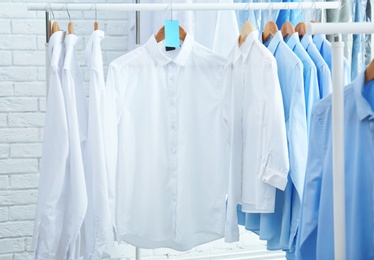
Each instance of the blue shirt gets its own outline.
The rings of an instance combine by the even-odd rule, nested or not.
[[[331,47],[331,43],[327,40],[324,34],[313,35],[313,43],[316,45],[317,49],[320,53],[327,64],[329,68],[331,73],[332,73],[332,57],[331,53],[332,51]],[[350,66],[346,58],[344,56],[344,86],[349,84],[351,81],[351,75]]]
[[[345,183],[346,255],[347,259],[374,259],[374,169],[373,165],[374,153],[374,113],[366,99],[363,97],[364,81],[365,76],[363,71],[353,82],[344,89],[344,123],[345,155]],[[331,112],[332,100],[331,95],[316,104],[313,111],[306,178],[302,207],[298,244],[297,259],[334,259],[333,225],[332,170],[332,117]],[[374,82],[372,81],[366,84],[373,88]]]
[[[321,55],[314,43],[311,36],[307,34],[305,34],[301,40],[301,43],[315,64],[317,71],[319,90],[320,94],[320,98],[322,98],[326,96],[331,93],[332,89],[331,75],[330,70],[327,64]]]
[[[271,40],[265,43],[270,51],[275,56],[277,63],[279,80],[282,93],[286,125],[287,136],[289,148],[290,168],[290,174],[292,181],[300,195],[302,195],[306,165],[307,149],[307,134],[306,113],[303,76],[303,64],[293,51],[291,50],[283,40],[282,34],[279,30]]]
[[[303,63],[304,88],[306,111],[307,127],[309,129],[312,110],[314,103],[320,99],[318,84],[317,70],[315,64],[301,44],[299,38],[298,33],[296,32],[287,39],[287,44],[293,51]]]

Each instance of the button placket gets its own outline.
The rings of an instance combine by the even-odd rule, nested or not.
[[[169,101],[168,99],[169,105],[169,123],[168,127],[169,137],[170,142],[169,153],[170,163],[169,168],[170,172],[170,176],[174,185],[172,191],[173,197],[173,201],[176,205],[177,201],[177,130],[177,109],[176,96],[177,98],[176,80],[177,68],[175,63],[171,62],[168,68],[168,89],[169,97],[168,95]]]

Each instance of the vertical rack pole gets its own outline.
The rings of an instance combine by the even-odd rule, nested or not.
[[[334,36],[335,40],[332,44],[332,77],[333,81],[332,104],[332,116],[333,166],[333,206],[334,228],[334,252],[336,260],[346,260],[345,218],[345,183],[344,179],[345,175],[344,162],[344,103],[343,72],[343,52],[344,44],[341,40],[341,34]]]
[[[136,11],[136,46],[139,46],[140,42],[140,11]],[[136,3],[139,4],[140,2],[140,0],[136,0]]]
[[[49,40],[51,33],[51,28],[50,13],[51,12],[47,11],[45,13],[46,35],[45,50],[46,71],[45,69],[46,75],[46,95],[48,98],[49,82],[49,76],[48,78],[49,70],[49,54],[48,52]]]
[[[138,47],[140,43],[140,11],[136,11],[136,47]],[[135,250],[135,259],[137,260],[141,260],[141,255],[140,248],[136,247]],[[136,3],[139,4],[140,2],[140,0],[136,0]]]

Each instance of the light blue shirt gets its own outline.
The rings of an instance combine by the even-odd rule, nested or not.
[[[293,35],[288,37],[287,41],[287,45],[289,46],[302,62],[304,70],[303,72],[304,80],[304,88],[306,111],[307,127],[309,129],[312,110],[314,103],[320,99],[318,84],[317,70],[315,64],[301,44],[299,38],[298,34],[296,31]]]
[[[303,192],[307,153],[307,130],[306,107],[304,89],[303,65],[302,62],[283,40],[282,33],[278,31],[268,45],[268,49],[273,53],[277,61],[278,69],[278,74],[282,91],[286,120],[286,125],[289,148],[290,168],[289,178],[293,181],[289,181],[283,195],[283,208],[275,208],[279,210],[272,216],[261,215],[261,222],[268,222],[268,229],[273,229],[279,232],[278,226],[280,225],[280,234],[279,241],[277,235],[268,241],[268,246],[275,249],[278,241],[281,249],[288,251],[294,251],[294,242],[297,231],[298,223],[298,216],[291,213],[300,210],[300,203]],[[277,197],[281,196],[279,191]]]
[[[373,165],[374,153],[374,113],[368,102],[363,96],[364,86],[374,88],[374,81],[364,84],[365,75],[363,71],[353,82],[344,89],[344,111],[345,167],[345,187],[346,259],[374,259],[374,169]],[[301,212],[300,231],[296,255],[298,259],[334,259],[333,221],[332,174],[332,117],[331,112],[332,102],[331,95],[316,104],[313,111],[305,187]]]
[[[332,92],[332,88],[331,75],[330,70],[327,64],[323,58],[315,45],[311,36],[307,34],[305,34],[300,41],[303,46],[315,64],[317,71],[319,90],[320,94],[320,98],[322,98],[328,95]]]
[[[290,176],[301,197],[303,189],[306,165],[307,149],[307,134],[306,113],[304,89],[303,70],[303,64],[297,56],[287,45],[283,40],[282,34],[279,30],[271,40],[265,43],[270,51],[275,57],[277,62],[279,79],[282,93],[286,125],[287,136],[289,148],[290,168]]]
[[[331,43],[327,40],[325,35],[323,34],[318,34],[313,36],[313,43],[316,45],[317,49],[320,53],[327,64],[329,68],[331,73],[332,73],[332,54]],[[346,58],[344,56],[344,86],[349,84],[351,81],[351,73],[350,66]]]

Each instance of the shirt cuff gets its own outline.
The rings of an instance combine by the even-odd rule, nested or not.
[[[264,165],[262,166],[263,170],[261,176],[261,180],[266,183],[283,191],[285,190],[287,183],[287,177],[288,173],[285,173],[281,171],[273,169]]]

